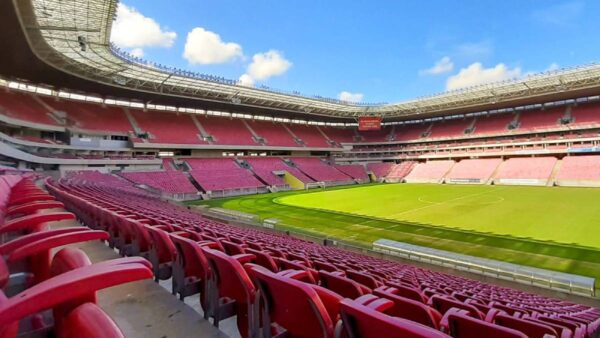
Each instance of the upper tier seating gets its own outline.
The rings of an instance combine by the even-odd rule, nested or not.
[[[571,112],[573,120],[573,125],[596,125],[600,123],[600,105],[597,103],[590,104],[582,104],[573,107]]]
[[[455,162],[450,160],[441,160],[437,161],[429,161],[424,163],[420,163],[416,164],[414,168],[405,178],[406,182],[413,183],[436,183],[440,182],[453,166]]]
[[[315,126],[310,125],[290,124],[288,126],[295,136],[302,140],[307,147],[312,147],[327,148],[331,147],[326,138],[317,130]]]
[[[285,181],[280,177],[274,174],[273,175],[273,171],[280,170],[284,164],[280,158],[274,157],[249,157],[244,160],[252,167],[252,171],[263,181],[270,186],[282,186],[286,185]]]
[[[191,194],[199,192],[191,183],[187,177],[181,171],[152,171],[150,172],[123,172],[119,175],[129,180],[138,184],[142,184],[158,190],[162,192],[178,194]]]
[[[344,173],[354,179],[363,181],[368,182],[369,178],[367,174],[364,166],[359,164],[360,165],[335,165],[334,167],[340,171]]]
[[[254,189],[266,186],[261,182],[247,169],[242,168],[231,158],[196,158],[194,159],[186,159],[186,161],[191,168],[190,174],[199,185],[206,191],[234,190],[239,189]]]
[[[520,125],[519,126],[519,131],[530,130],[544,129],[551,128],[555,128],[560,126],[559,122],[561,118],[565,117],[565,106],[560,108],[554,108],[545,110],[531,111],[522,112],[519,118]]]
[[[1,113],[13,118],[29,122],[54,126],[59,126],[59,123],[49,115],[49,110],[41,104],[32,96],[24,93],[11,91],[7,92],[2,90],[0,93],[0,113]]]
[[[431,124],[408,124],[400,126],[400,125],[396,126],[395,131],[394,140],[399,141],[411,141],[420,139],[430,125]]]
[[[182,144],[208,144],[200,137],[200,133],[189,114],[166,113],[157,111],[147,112],[132,109],[131,113],[141,129],[146,132],[150,133],[150,137],[148,138],[148,142],[153,143]]]
[[[475,123],[474,128],[473,135],[496,134],[500,134],[508,132],[508,126],[514,118],[514,114],[504,113],[501,114],[496,114],[484,116],[478,116]]]
[[[294,147],[301,147],[294,139],[292,135],[286,130],[284,126],[280,124],[275,122],[259,121],[248,121],[250,126],[258,136],[263,138],[266,146]]]
[[[550,177],[557,160],[555,157],[538,157],[536,158],[512,158],[507,160],[500,165],[495,176],[495,182],[499,183],[514,184],[522,184],[545,185]]]
[[[93,227],[108,227],[116,237],[112,240],[118,249],[128,242],[114,239],[124,238],[135,244],[145,237],[143,229],[161,234],[160,240],[151,236],[150,257],[161,255],[155,248],[163,245],[169,254],[152,264],[161,267],[169,267],[179,280],[186,278],[205,278],[204,288],[197,288],[206,317],[213,317],[216,325],[225,318],[236,316],[241,337],[252,337],[260,326],[269,327],[274,336],[333,338],[335,323],[342,319],[345,331],[367,337],[394,336],[400,332],[400,337],[445,337],[437,329],[448,331],[454,337],[528,337],[525,333],[518,331],[500,315],[505,312],[514,317],[537,323],[543,320],[546,326],[558,327],[560,322],[578,332],[577,337],[594,336],[600,328],[600,309],[445,274],[305,241],[284,235],[251,228],[241,228],[207,219],[184,207],[164,202],[146,195],[124,191],[111,186],[91,185],[73,177],[50,184],[51,191],[87,224]],[[372,294],[364,294],[353,300],[343,298],[331,290],[315,284],[319,275],[337,276],[349,285],[370,284],[359,288],[364,291],[381,284]],[[176,269],[188,267],[177,258],[180,253],[199,264],[203,273]],[[176,246],[170,239],[183,236],[190,239],[185,247]],[[263,301],[257,302],[255,297],[257,289]],[[129,227],[142,222],[150,223],[139,227]],[[391,320],[394,316],[404,320]],[[527,330],[524,325],[517,329]]]
[[[406,177],[413,169],[417,162],[411,161],[404,161],[392,167],[390,171],[387,175],[387,178],[390,179],[396,180],[400,180]]]
[[[213,137],[214,144],[231,145],[258,145],[253,139],[252,134],[241,119],[209,117],[206,117],[198,117],[198,120],[208,134]]]
[[[395,165],[395,163],[389,162],[384,162],[380,163],[368,163],[367,166],[367,170],[372,172],[375,176],[378,179],[385,178],[389,173]]]
[[[356,132],[354,128],[343,128],[324,126],[319,126],[320,129],[332,140],[338,143],[351,143],[356,142],[355,140]]]
[[[107,106],[83,102],[79,102],[63,100],[58,101],[54,98],[48,97],[40,97],[44,102],[54,110],[66,113],[67,122],[67,126],[79,129],[94,131],[128,133],[132,131],[133,129],[124,112],[121,107]]]
[[[296,157],[291,159],[296,165],[299,169],[309,177],[316,181],[329,182],[346,182],[351,181],[351,178],[347,175],[339,171],[333,167],[323,162],[320,158],[304,157]]]
[[[387,126],[382,126],[381,130],[375,131],[359,131],[359,135],[362,137],[362,141],[365,142],[387,142],[389,141],[389,137],[391,133],[391,127]]]
[[[453,167],[446,177],[446,182],[450,182],[455,181],[469,183],[486,183],[492,176],[495,171],[502,162],[502,159],[466,159],[461,161],[454,165]]]
[[[433,124],[429,138],[436,138],[459,137],[465,135],[465,131],[471,124],[473,120],[472,118],[468,119],[454,119],[450,120],[438,121]]]
[[[600,185],[600,156],[596,155],[590,155],[586,156],[568,156],[563,158],[561,167],[556,177],[556,183],[559,185],[573,185],[575,186],[584,184],[588,186],[590,185],[595,186]]]

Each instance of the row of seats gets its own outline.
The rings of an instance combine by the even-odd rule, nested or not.
[[[205,317],[211,319],[216,326],[226,318],[235,317],[241,337],[541,337],[593,337],[600,328],[600,309],[488,284],[320,245],[278,234],[224,224],[209,219],[179,206],[163,202],[142,192],[135,193],[109,185],[94,185],[72,178],[48,184],[50,191],[91,228],[110,233],[109,243],[124,255],[148,257],[151,262],[156,280],[172,279],[173,293],[183,298],[196,294]]]
[[[33,181],[38,177],[28,174],[0,175],[0,266],[0,338],[55,336],[65,338],[87,337],[94,338],[116,338],[124,336],[114,321],[97,305],[97,291],[113,286],[153,277],[149,262],[141,258],[123,258],[93,264],[82,250],[65,246],[71,244],[108,239],[108,233],[79,226],[51,228],[55,222],[72,221],[76,218],[73,213],[55,210],[65,208],[63,204],[37,186]]]
[[[120,175],[128,180],[137,184],[145,185],[163,192],[174,194],[193,194],[198,193],[198,191],[183,172],[172,170],[168,171],[121,172]]]

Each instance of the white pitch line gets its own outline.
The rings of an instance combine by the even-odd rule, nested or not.
[[[398,213],[390,215],[389,218],[404,214],[422,210],[433,206],[436,206],[447,203],[452,202],[466,198],[477,196],[489,193],[490,192],[498,191],[498,189],[493,189],[491,190],[490,190],[478,193],[461,196],[456,198],[440,202],[434,203],[432,203],[428,205],[421,207],[408,210]],[[386,229],[391,229],[396,227],[400,225],[396,225],[388,228]]]

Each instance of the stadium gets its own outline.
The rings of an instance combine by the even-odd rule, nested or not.
[[[254,82],[262,79],[251,68],[239,80],[165,65],[144,59],[142,51],[123,47],[111,38],[124,5],[117,0],[4,0],[0,6],[0,337],[187,337],[304,338],[451,337],[600,338],[600,118],[600,62],[528,73],[392,103],[362,103],[345,95],[333,98],[276,90]],[[434,68],[421,72],[423,76],[449,71],[453,66],[445,56]],[[241,63],[246,62],[234,43],[223,43]],[[251,60],[282,57],[273,49]],[[292,62],[278,59],[287,70]]]

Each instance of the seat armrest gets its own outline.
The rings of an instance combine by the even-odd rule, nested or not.
[[[11,220],[0,226],[0,233],[12,232],[16,231],[29,230],[38,228],[39,229],[44,223],[51,222],[69,220],[74,220],[76,216],[72,213],[68,212],[53,212],[55,213],[36,214],[25,216]]]
[[[152,272],[146,264],[141,264],[139,260],[134,258],[133,260],[125,259],[109,261],[69,271],[40,283],[3,302],[0,306],[0,328],[28,316],[52,308],[69,301],[109,287],[152,277]]]

